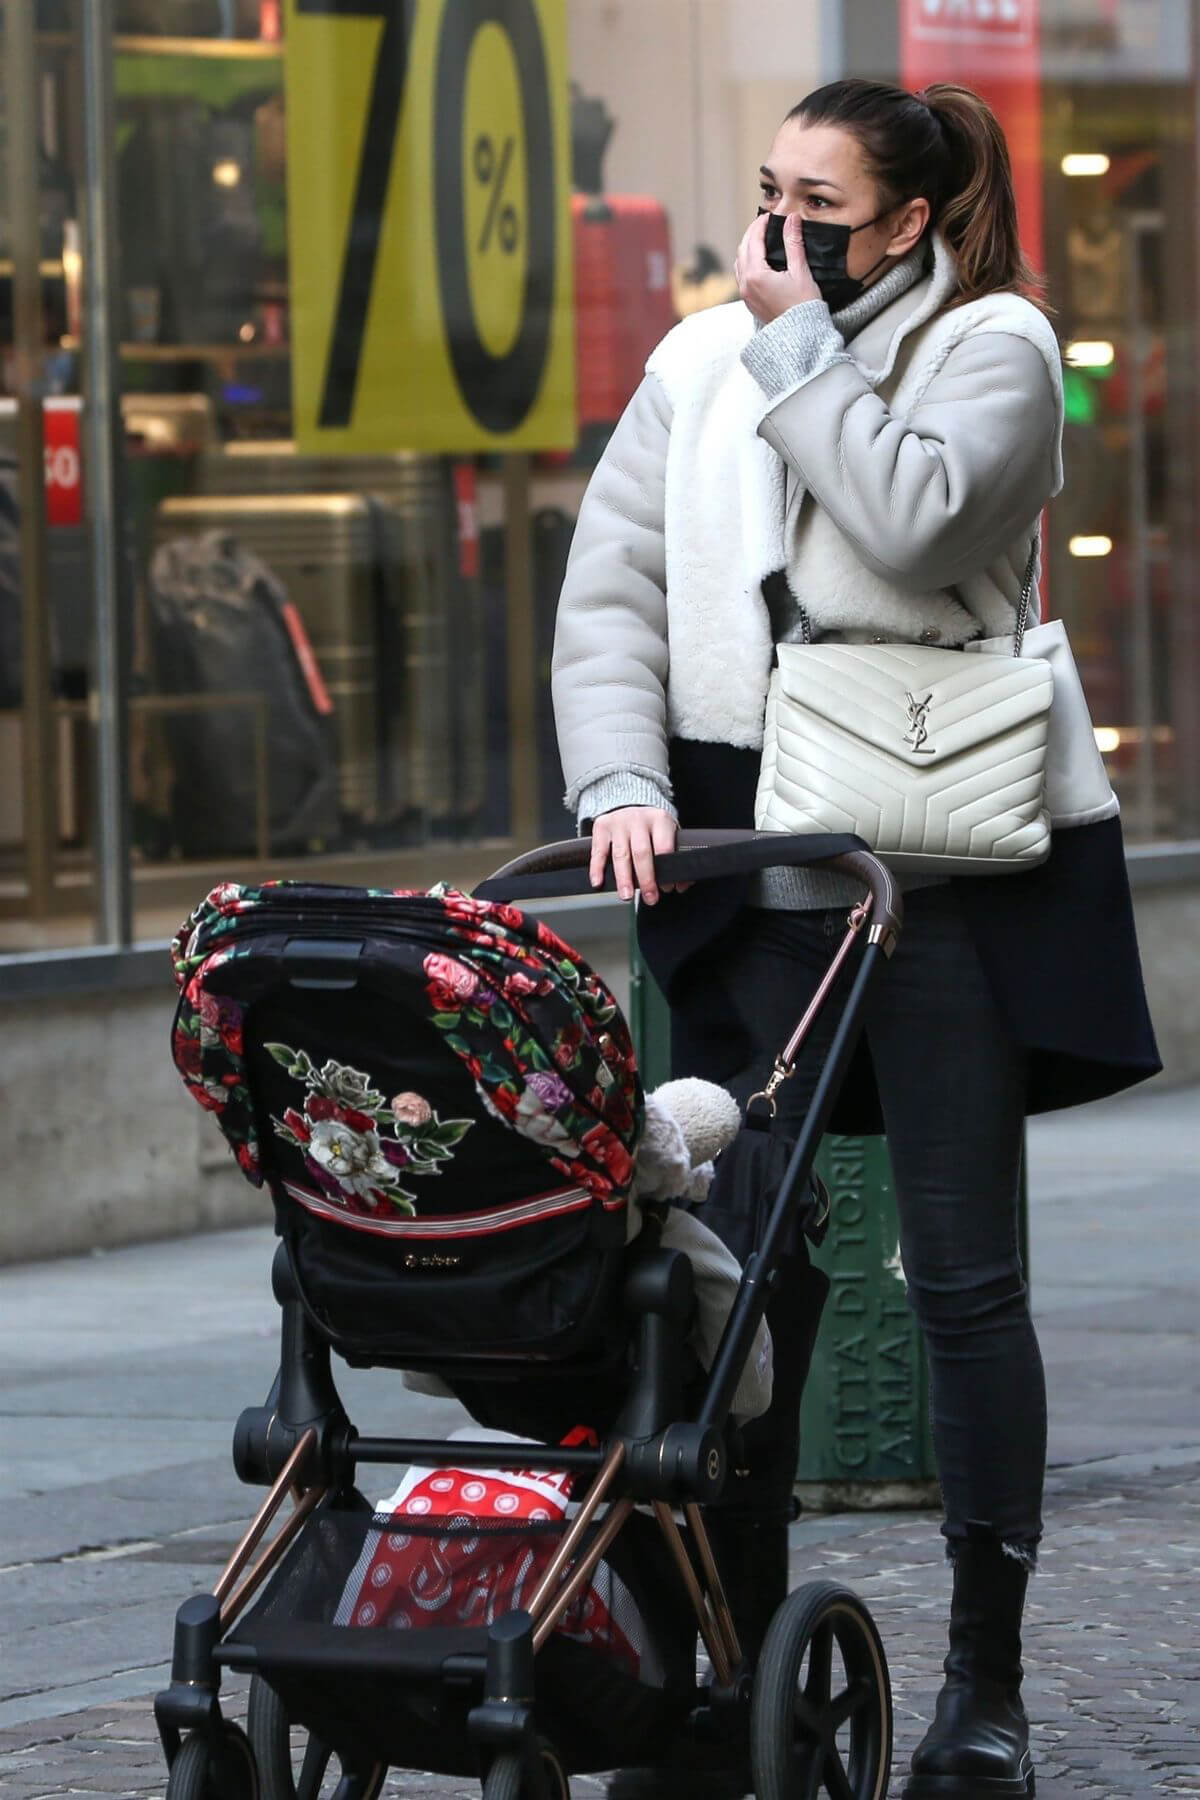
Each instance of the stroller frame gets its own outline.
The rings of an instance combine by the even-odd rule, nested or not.
[[[715,1722],[748,1705],[750,1679],[701,1507],[718,1499],[730,1467],[726,1434],[733,1396],[776,1275],[780,1252],[852,1057],[868,989],[895,947],[902,924],[902,902],[888,869],[854,838],[711,831],[680,833],[677,852],[655,859],[660,881],[691,881],[769,866],[817,862],[863,881],[867,897],[852,909],[828,969],[760,1098],[774,1114],[775,1097],[855,944],[866,934],[861,959],[761,1240],[748,1260],[695,1416],[685,1417],[682,1342],[693,1299],[691,1266],[680,1253],[645,1247],[632,1255],[624,1301],[635,1322],[635,1376],[615,1428],[600,1447],[452,1440],[454,1460],[473,1469],[562,1471],[592,1477],[577,1512],[523,1610],[507,1613],[488,1627],[486,1651],[452,1658],[456,1680],[474,1676],[483,1691],[467,1722],[484,1767],[505,1751],[520,1757],[523,1793],[550,1799],[535,1720],[535,1656],[582,1590],[638,1503],[649,1503],[689,1599],[714,1674],[707,1705]],[[280,1370],[264,1406],[244,1409],[235,1426],[233,1460],[240,1479],[270,1489],[211,1592],[190,1597],[177,1611],[170,1685],[155,1698],[155,1718],[168,1765],[174,1768],[185,1732],[207,1738],[217,1770],[229,1768],[228,1725],[219,1708],[221,1668],[254,1666],[221,1640],[324,1499],[353,1487],[356,1466],[437,1463],[451,1441],[359,1435],[343,1410],[330,1366],[334,1342],[306,1309],[281,1242],[273,1264],[272,1285],[282,1310]],[[475,890],[476,897],[514,902],[585,889],[587,841],[568,840],[515,859]],[[344,1761],[336,1800],[357,1800],[378,1793],[380,1768],[356,1770]],[[505,1364],[441,1358],[436,1366],[464,1376],[496,1375]],[[318,957],[310,985],[327,985],[328,968]],[[675,1511],[681,1511],[696,1554],[691,1556]],[[376,1366],[396,1366],[393,1358],[352,1358]],[[292,1511],[263,1544],[288,1499]]]

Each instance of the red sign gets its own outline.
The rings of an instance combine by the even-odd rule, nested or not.
[[[1024,46],[1036,38],[1036,0],[904,0],[904,29],[910,36],[932,42],[970,44],[994,48],[1001,45]]]
[[[480,539],[475,466],[472,462],[459,461],[453,465],[453,480],[457,514],[460,574],[468,579],[479,576],[481,566]]]
[[[1011,156],[1023,246],[1030,261],[1042,266],[1042,127],[1039,52],[1039,0],[899,0],[901,28],[901,84],[913,90],[938,82],[955,82],[972,88],[991,104],[1005,132]]]
[[[82,495],[80,441],[80,402],[78,397],[48,398],[44,403],[43,426],[46,514],[48,524],[54,526],[77,525],[82,522]]]
[[[992,107],[1008,140],[1022,243],[1028,259],[1037,269],[1043,266],[1043,173],[1040,53],[1040,0],[899,0],[901,28],[901,84],[915,91],[937,82],[955,82],[976,90]],[[1045,526],[1043,522],[1043,569],[1045,565]],[[1047,616],[1043,586],[1042,617]]]

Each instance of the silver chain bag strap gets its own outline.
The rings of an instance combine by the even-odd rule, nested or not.
[[[1050,850],[1050,822],[1045,793],[1047,745],[1054,681],[1049,661],[1022,654],[1037,562],[1038,540],[1035,533],[1024,574],[1010,656],[966,656],[960,651],[910,644],[812,643],[808,617],[801,607],[802,644],[780,643],[767,695],[763,751],[755,808],[756,829],[790,832],[854,832],[897,872],[988,873],[1025,870],[1044,860]]]

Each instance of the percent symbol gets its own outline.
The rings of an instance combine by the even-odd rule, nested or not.
[[[519,234],[517,211],[511,202],[501,205],[515,144],[512,135],[504,140],[498,168],[496,163],[495,146],[490,135],[482,134],[476,138],[473,155],[474,174],[480,185],[491,189],[486,216],[477,247],[479,251],[487,250],[496,229],[502,250],[510,255],[516,250]]]

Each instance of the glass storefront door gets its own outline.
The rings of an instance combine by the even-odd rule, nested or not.
[[[4,39],[0,59],[0,948],[48,948],[88,940],[93,934],[90,870],[93,830],[90,811],[87,697],[91,623],[89,547],[83,512],[83,463],[77,342],[80,285],[80,185],[83,169],[78,38],[69,6],[42,4],[35,13],[24,0],[6,0],[0,11]]]

